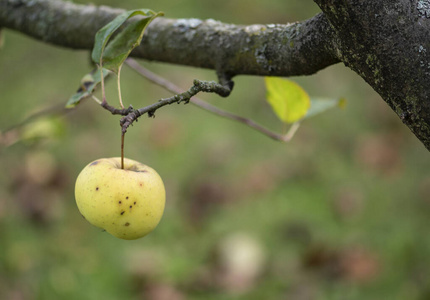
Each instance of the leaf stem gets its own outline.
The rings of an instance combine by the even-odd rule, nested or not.
[[[102,103],[103,102],[98,99],[98,98],[93,95],[91,95],[92,99],[96,102],[101,105]]]
[[[117,80],[117,85],[119,100],[121,108],[124,109],[124,105],[123,105],[121,92],[120,77],[121,72],[122,64],[121,64],[118,69]]]
[[[105,93],[104,77],[102,63],[102,59],[100,59],[100,66],[99,66],[101,74],[101,81],[102,97],[102,104],[107,104]]]
[[[298,122],[294,122],[296,123],[293,123],[286,134],[282,135],[282,141],[285,142],[289,142],[294,136],[300,126],[300,123]]]

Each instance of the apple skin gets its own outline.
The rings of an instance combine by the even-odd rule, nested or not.
[[[122,239],[131,240],[141,238],[155,229],[162,217],[165,205],[165,189],[161,178],[155,170],[139,162],[124,158],[124,169],[121,169],[121,157],[103,158],[93,161],[84,168],[78,176],[75,187],[75,196],[78,209],[85,219],[95,226],[104,229],[114,236]]]

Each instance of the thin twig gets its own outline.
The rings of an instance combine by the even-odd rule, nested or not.
[[[218,83],[213,81],[208,81],[194,80],[193,85],[190,89],[186,91],[165,99],[161,99],[158,101],[148,106],[132,111],[124,116],[120,121],[120,125],[122,126],[122,131],[125,133],[130,125],[141,116],[146,113],[147,113],[149,117],[153,117],[155,115],[155,111],[163,106],[168,105],[175,103],[183,103],[187,104],[193,96],[200,92],[215,93],[221,96],[225,97],[231,92],[229,88]],[[118,110],[106,105],[105,106],[101,105],[113,113],[124,114],[127,110]]]
[[[194,97],[188,101],[195,105],[216,115],[232,120],[242,123],[277,141],[288,142],[291,140],[299,127],[299,123],[294,123],[290,128],[287,133],[283,135],[277,133],[270,130],[250,119],[236,115],[227,111],[218,108],[202,100],[197,97]],[[155,84],[175,94],[179,94],[183,91],[180,88],[169,81],[150,71],[143,67],[139,64],[134,59],[128,58],[125,63],[128,65],[139,74]]]

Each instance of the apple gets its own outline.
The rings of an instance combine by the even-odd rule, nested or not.
[[[102,158],[89,163],[78,176],[75,187],[75,197],[78,208],[83,217],[93,225],[105,230],[114,236],[122,239],[131,240],[141,238],[155,229],[162,217],[165,205],[165,189],[161,178],[156,171],[148,166],[133,160],[124,158],[124,169],[121,169],[121,157]]]

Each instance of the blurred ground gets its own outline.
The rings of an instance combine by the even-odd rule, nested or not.
[[[74,180],[84,165],[97,158],[120,155],[120,131],[117,118],[110,115],[91,101],[85,101],[77,110],[58,119],[47,119],[25,129],[25,140],[0,150],[0,283],[0,299],[294,299],[430,299],[430,155],[374,91],[344,65],[336,65],[309,77],[294,78],[313,96],[346,97],[349,102],[345,110],[334,110],[304,122],[293,141],[287,145],[275,142],[239,124],[213,116],[190,105],[171,106],[160,110],[155,119],[144,118],[131,128],[126,138],[126,156],[146,163],[156,169],[165,181],[168,196],[165,215],[155,232],[138,241],[120,241],[85,222],[74,204]],[[80,78],[90,70],[88,53],[49,46],[11,31],[5,31],[5,46],[0,52],[0,130],[4,130],[24,119],[30,113],[57,103],[64,103],[76,89]],[[319,10],[312,1],[289,0],[245,1],[150,0],[121,2],[121,7],[129,9],[141,7],[164,11],[168,18],[213,18],[226,22],[247,24],[292,22],[313,16]],[[228,99],[203,95],[211,103],[255,120],[277,130],[283,128],[264,100],[263,78],[241,76],[235,79],[235,90]],[[130,70],[125,69],[121,76],[124,102],[140,107],[170,94],[145,82]],[[147,67],[185,88],[189,88],[194,78],[214,80],[214,72],[155,63],[145,63]],[[108,86],[110,100],[116,99],[116,90],[112,81]],[[118,7],[118,1],[94,1]],[[42,134],[50,137],[36,142],[32,137]]]

